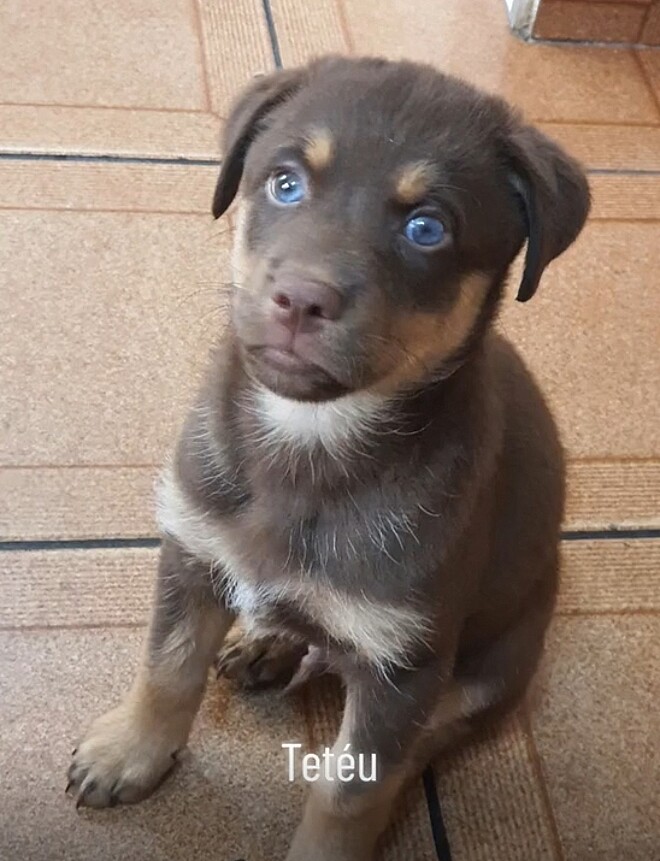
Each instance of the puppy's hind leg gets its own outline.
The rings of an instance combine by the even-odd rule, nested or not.
[[[233,616],[216,603],[205,567],[184,555],[179,546],[166,539],[161,552],[156,595],[146,653],[132,687],[120,705],[96,720],[74,753],[68,775],[70,788],[76,794],[78,804],[96,807],[112,806],[119,802],[136,802],[149,795],[174,765],[176,752],[186,745],[192,723],[201,702],[209,669],[217,650],[233,620]]]
[[[511,625],[492,641],[476,649],[458,653],[452,681],[440,701],[429,724],[429,746],[437,753],[457,742],[462,742],[485,724],[491,723],[511,711],[522,700],[537,667],[542,653],[545,634],[554,606],[554,593],[548,592],[531,603]]]
[[[443,662],[434,659],[432,663],[414,670],[395,671],[386,678],[370,671],[358,672],[347,679],[347,693],[342,725],[331,755],[320,768],[321,773],[311,785],[302,821],[295,835],[286,861],[374,861],[378,839],[388,824],[394,800],[402,787],[421,768],[415,757],[415,749],[428,715],[432,713],[445,683],[446,675]]]

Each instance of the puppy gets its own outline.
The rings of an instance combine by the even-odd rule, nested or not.
[[[212,663],[237,615],[244,629],[222,656],[221,667],[248,682],[291,678],[314,656],[343,677],[347,702],[335,750],[377,759],[376,780],[324,780],[313,783],[288,861],[363,861],[371,859],[401,785],[437,751],[517,703],[537,665],[557,589],[559,532],[564,500],[563,458],[556,428],[542,397],[516,352],[491,329],[511,263],[527,242],[519,301],[533,297],[545,267],[575,240],[589,211],[589,189],[579,166],[541,133],[523,123],[502,101],[432,69],[406,62],[330,57],[256,81],[238,101],[225,128],[224,157],[212,210],[220,218],[241,190],[233,280],[231,320],[160,489],[159,512],[164,537],[148,647],[133,687],[119,706],[95,722],[74,755],[68,778],[79,803],[100,807],[143,799],[158,784],[187,740]]]

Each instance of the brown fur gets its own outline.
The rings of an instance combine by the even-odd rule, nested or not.
[[[321,172],[329,166],[333,157],[334,149],[334,141],[330,132],[326,129],[316,129],[309,133],[305,142],[303,150],[303,154],[305,159],[309,165],[314,171]]]
[[[257,80],[238,101],[226,125],[225,155],[213,203],[214,215],[222,215],[240,189],[244,205],[238,236],[231,326],[221,339],[196,404],[185,423],[172,469],[161,485],[158,510],[165,539],[147,655],[134,689],[119,708],[93,725],[74,757],[69,777],[80,802],[99,806],[146,796],[166,772],[172,752],[185,742],[213,655],[237,614],[247,625],[222,651],[218,669],[247,682],[308,677],[310,657],[343,677],[347,703],[337,746],[378,758],[378,781],[314,785],[288,861],[370,861],[399,787],[436,752],[517,703],[537,665],[557,590],[559,533],[564,501],[564,465],[556,428],[541,393],[513,347],[490,330],[512,261],[527,243],[519,300],[531,298],[546,266],[575,240],[587,215],[590,194],[579,166],[541,133],[525,125],[503,102],[422,65],[330,57]],[[306,179],[300,200],[276,203],[265,192],[283,164]],[[406,235],[406,220],[421,213],[441,223],[441,242],[421,248]]]
[[[395,192],[398,201],[405,205],[413,205],[423,199],[431,187],[436,174],[436,170],[433,164],[422,161],[405,166],[396,179]]]

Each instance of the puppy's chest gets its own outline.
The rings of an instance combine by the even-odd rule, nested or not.
[[[427,630],[426,620],[416,609],[382,599],[370,590],[370,564],[390,541],[382,527],[375,536],[359,528],[359,521],[337,512],[307,511],[301,516],[292,516],[282,499],[272,498],[257,499],[237,514],[220,516],[198,507],[172,475],[164,480],[159,496],[159,517],[161,528],[189,551],[212,566],[216,590],[234,611],[263,623],[292,628],[298,635],[302,631],[318,631],[324,639],[331,639],[375,662],[387,663],[403,661],[409,648],[420,641]],[[400,551],[403,544],[398,535],[390,539]]]

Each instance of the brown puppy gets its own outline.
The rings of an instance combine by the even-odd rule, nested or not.
[[[527,240],[520,301],[533,296],[545,266],[577,237],[589,209],[588,187],[579,166],[539,132],[525,125],[500,101],[428,67],[370,59],[328,58],[262,79],[248,89],[230,116],[213,212],[219,218],[241,188],[242,204],[235,259],[232,318],[160,492],[160,517],[165,536],[148,647],[137,681],[121,705],[95,722],[74,756],[69,776],[80,802],[96,807],[143,798],[157,785],[188,736],[214,658],[238,613],[248,628],[222,655],[222,667],[247,681],[287,679],[315,655],[342,676],[346,687],[345,713],[336,749],[377,756],[377,780],[315,782],[288,857],[292,861],[363,861],[372,857],[398,789],[434,752],[519,699],[535,668],[555,598],[564,489],[562,453],[553,421],[535,384],[510,345],[490,331],[510,265]]]

